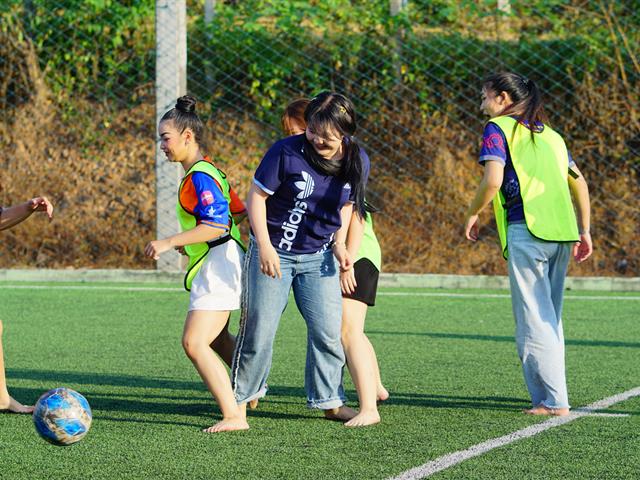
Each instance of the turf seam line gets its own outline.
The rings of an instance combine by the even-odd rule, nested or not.
[[[406,471],[396,477],[392,477],[388,480],[415,480],[425,478],[467,460],[481,455],[489,451],[512,443],[522,439],[531,437],[552,428],[560,426],[586,416],[596,414],[598,410],[605,409],[613,405],[640,395],[640,386],[632,389],[595,402],[586,406],[574,410],[566,417],[554,417],[541,423],[533,425],[506,435],[477,444],[467,449],[458,451],[442,456],[424,464]]]
[[[185,290],[181,288],[167,287],[129,287],[123,286],[75,285],[0,285],[0,288],[11,289],[47,289],[70,290],[100,290],[115,291],[150,292],[184,292]],[[390,292],[378,291],[377,296],[416,296],[431,297],[454,298],[497,298],[503,299],[511,298],[509,294],[456,293],[432,292]],[[625,300],[640,301],[640,296],[635,295],[623,296],[597,296],[581,295],[565,295],[563,299],[580,300]]]

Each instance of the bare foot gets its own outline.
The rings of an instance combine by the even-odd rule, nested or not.
[[[570,414],[569,408],[549,408],[542,404],[530,409],[523,410],[523,413],[530,415],[535,415],[558,416],[566,416]]]
[[[371,411],[362,411],[346,423],[345,424],[346,427],[362,427],[379,423],[381,420],[379,414],[377,410]]]
[[[0,411],[4,411],[13,413],[26,414],[31,414],[34,410],[34,406],[26,406],[17,401],[10,396],[8,402],[4,401],[4,402],[0,401]]]
[[[377,389],[377,400],[378,402],[382,402],[386,401],[389,397],[389,392],[381,385],[379,385]]]
[[[236,417],[230,418],[224,418],[219,422],[206,429],[202,429],[204,433],[217,433],[229,431],[245,430],[249,429],[249,425],[244,419]]]
[[[356,416],[357,412],[349,407],[343,405],[343,406],[336,408],[324,410],[324,414],[326,419],[345,422],[350,420]]]

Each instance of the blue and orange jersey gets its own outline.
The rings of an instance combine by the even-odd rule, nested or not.
[[[226,200],[221,187],[215,179],[204,173],[196,171],[189,174],[184,179],[179,195],[179,202],[185,210],[196,218],[197,225],[202,224],[230,231],[229,216],[242,214],[246,212],[245,206],[234,190],[230,188],[230,203]]]
[[[233,188],[229,185],[229,192],[230,202],[229,206],[231,215],[234,216],[243,215],[247,213],[245,204],[239,197]],[[204,160],[212,164],[214,164],[209,157],[205,155]]]

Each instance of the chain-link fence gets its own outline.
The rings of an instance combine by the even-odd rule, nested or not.
[[[501,259],[489,208],[483,215],[482,241],[474,246],[463,240],[461,222],[483,170],[477,163],[484,118],[479,110],[481,78],[497,70],[513,70],[535,80],[542,88],[552,125],[565,136],[570,152],[590,184],[593,210],[592,232],[596,248],[592,261],[570,270],[573,275],[638,275],[640,133],[638,48],[640,9],[636,1],[533,1],[529,2],[426,0],[392,1],[339,0],[274,2],[258,0],[186,2],[186,89],[200,100],[199,113],[208,120],[207,151],[226,172],[241,196],[247,193],[254,169],[271,143],[282,135],[278,121],[286,103],[331,88],[353,99],[359,116],[358,138],[373,160],[368,197],[381,211],[374,217],[387,271],[442,273],[504,273],[506,267]],[[2,169],[0,203],[9,204],[36,193],[47,192],[58,206],[58,217],[48,227],[34,221],[3,235],[0,266],[150,268],[141,253],[144,244],[156,234],[156,184],[154,158],[156,82],[165,69],[181,64],[179,57],[156,73],[156,3],[97,0],[11,1],[1,17],[0,141]],[[158,35],[175,35],[175,31],[158,21]],[[174,8],[181,2],[163,2]]]

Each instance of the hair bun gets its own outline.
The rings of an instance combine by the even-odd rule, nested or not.
[[[197,101],[195,97],[189,95],[185,95],[177,99],[175,107],[177,110],[183,113],[195,113],[196,105]]]

